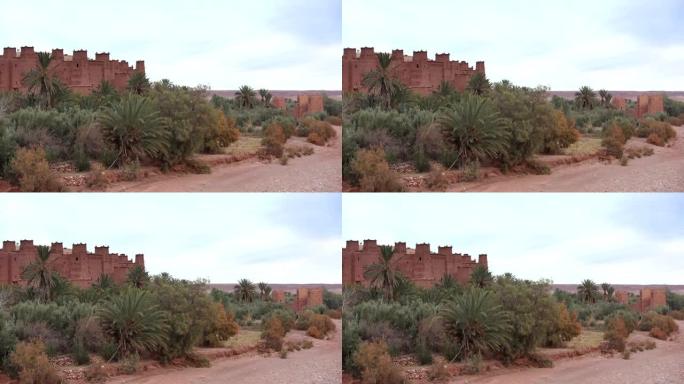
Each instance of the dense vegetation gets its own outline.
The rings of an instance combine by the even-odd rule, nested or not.
[[[208,167],[193,160],[193,155],[199,153],[220,153],[243,134],[261,136],[261,127],[276,124],[295,127],[300,125],[288,112],[271,106],[271,93],[266,90],[255,91],[247,86],[241,87],[234,99],[215,97],[209,99],[209,89],[202,86],[194,88],[176,85],[167,80],[152,83],[142,74],[132,75],[127,91],[119,92],[105,80],[89,95],[77,95],[61,84],[48,67],[51,60],[50,54],[41,53],[38,67],[27,74],[24,80],[29,89],[28,95],[15,92],[0,94],[0,176],[26,191],[62,190],[50,171],[50,166],[62,162],[70,162],[78,172],[89,171],[93,168],[122,168],[133,172],[142,164],[156,165],[165,170],[179,166],[195,172],[209,172]],[[332,119],[333,124],[338,121],[341,111],[341,102],[325,99],[325,112],[311,117],[318,120]],[[325,129],[325,135],[318,132],[311,142],[321,146],[330,136],[330,131]],[[292,109],[292,100],[287,103]]]
[[[460,361],[464,363],[466,372],[478,372],[483,359],[496,359],[508,364],[520,358],[525,358],[543,367],[553,363],[535,354],[538,347],[561,347],[580,334],[583,327],[606,331],[606,340],[612,340],[613,318],[629,318],[633,327],[649,331],[657,327],[665,328],[668,335],[677,329],[671,317],[658,314],[670,311],[672,316],[681,315],[675,309],[682,304],[683,296],[668,293],[668,302],[677,305],[640,316],[627,306],[614,302],[614,289],[607,284],[603,285],[603,294],[592,281],[584,281],[575,294],[558,291],[552,294],[550,281],[532,281],[519,279],[510,274],[494,276],[481,266],[474,270],[468,284],[460,285],[451,276],[445,275],[437,285],[428,289],[417,287],[395,270],[391,262],[392,248],[387,247],[377,262],[366,269],[365,274],[371,283],[369,288],[358,286],[344,288],[345,309],[343,317],[343,369],[367,382],[379,377],[389,383],[401,383],[401,376],[392,363],[391,356],[412,353],[420,364],[432,364],[434,355],[441,355],[448,361]],[[620,334],[623,343],[628,334]],[[654,337],[663,335],[656,329]]]
[[[404,162],[412,163],[417,172],[428,172],[440,163],[442,169],[462,169],[464,182],[478,179],[480,165],[496,166],[503,171],[518,169],[536,173],[549,173],[549,168],[534,161],[536,154],[558,154],[580,138],[581,133],[598,137],[611,136],[611,129],[615,126],[625,130],[627,139],[633,133],[643,137],[650,137],[649,142],[662,146],[675,135],[668,123],[680,126],[684,118],[684,104],[665,98],[667,115],[652,116],[638,121],[624,112],[613,109],[610,94],[602,89],[598,95],[589,87],[582,87],[573,102],[557,97],[549,100],[546,87],[531,88],[515,86],[506,80],[492,84],[482,74],[472,77],[465,92],[460,92],[445,82],[429,96],[415,94],[393,77],[390,67],[391,56],[379,53],[379,67],[365,76],[362,83],[369,89],[369,94],[353,93],[344,95],[345,114],[343,136],[343,177],[347,183],[364,191],[394,191],[402,189],[389,165]],[[621,147],[625,141],[618,138]]]
[[[26,287],[16,286],[0,287],[0,370],[14,377],[28,377],[25,382],[55,382],[56,371],[47,358],[59,355],[70,355],[78,365],[88,365],[95,354],[105,361],[118,361],[119,369],[129,373],[136,372],[140,358],[154,359],[166,364],[175,359],[182,359],[193,365],[207,365],[209,361],[193,353],[195,346],[222,347],[229,338],[237,334],[240,327],[266,329],[267,318],[289,319],[290,324],[280,337],[297,323],[311,331],[312,336],[322,338],[334,328],[329,316],[340,317],[341,296],[330,292],[325,293],[326,305],[296,314],[289,305],[271,302],[270,287],[265,282],[256,285],[244,279],[233,294],[214,290],[209,293],[207,282],[202,280],[192,281],[177,279],[167,274],[150,276],[140,267],[130,270],[126,284],[116,285],[110,276],[104,275],[89,288],[78,288],[53,271],[47,260],[48,247],[39,247],[39,258],[25,269],[22,276],[28,283]],[[98,369],[96,364],[88,368]]]

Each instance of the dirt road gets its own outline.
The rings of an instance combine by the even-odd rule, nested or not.
[[[681,331],[674,342],[658,342],[657,349],[632,354],[630,360],[625,360],[620,357],[609,358],[600,356],[582,357],[576,359],[557,362],[554,368],[546,369],[527,369],[513,373],[499,374],[495,376],[485,377],[459,378],[449,383],[456,384],[544,384],[548,383],[561,384],[677,384],[684,383],[684,327],[684,321],[678,321]]]
[[[271,357],[253,356],[233,359],[213,361],[211,368],[190,368],[175,370],[165,370],[151,375],[119,377],[107,382],[117,384],[222,384],[229,383],[252,384],[337,384],[341,382],[341,320],[334,320],[337,330],[331,340],[319,340],[308,338],[314,342],[314,348],[289,353],[286,359],[282,359],[275,354]],[[302,332],[292,331],[293,335],[287,335],[289,337],[301,338],[305,337]]]
[[[655,152],[654,156],[631,160],[627,166],[621,166],[617,160],[608,165],[603,164],[595,160],[554,168],[552,175],[527,175],[498,177],[492,180],[474,184],[458,185],[453,191],[500,192],[680,192],[684,191],[684,127],[674,127],[678,135],[673,146],[664,148],[649,145],[642,139],[631,139],[629,145],[648,145],[653,148]]]
[[[153,177],[139,181],[113,184],[106,190],[110,192],[340,192],[342,180],[341,173],[341,127],[335,127],[338,135],[329,146],[323,147],[315,146],[315,153],[309,156],[291,159],[285,167],[277,161],[267,164],[254,160],[228,165],[214,167],[211,174],[189,175],[166,175]],[[296,143],[303,142],[301,138],[292,138],[289,143]]]

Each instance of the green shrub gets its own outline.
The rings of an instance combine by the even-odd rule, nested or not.
[[[120,360],[118,367],[118,371],[123,374],[127,375],[131,375],[137,373],[140,369],[140,357],[137,353],[133,353],[126,356]]]
[[[85,365],[90,363],[90,357],[88,351],[82,343],[76,343],[72,348],[72,356],[77,365]]]

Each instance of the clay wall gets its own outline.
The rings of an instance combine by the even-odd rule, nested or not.
[[[417,285],[423,287],[431,287],[440,281],[444,275],[450,275],[460,283],[464,284],[468,282],[473,269],[479,265],[488,267],[487,255],[481,254],[477,261],[467,254],[454,253],[451,246],[439,247],[437,253],[432,252],[429,244],[417,244],[415,249],[407,248],[405,242],[397,242],[394,246],[395,255],[393,259],[397,270]],[[376,263],[380,257],[380,248],[375,240],[365,240],[362,245],[357,241],[348,241],[342,252],[343,285],[361,284],[366,286],[370,283],[364,278],[364,271],[367,266]]]
[[[110,275],[116,283],[122,283],[126,281],[129,271],[136,266],[145,267],[143,254],[136,255],[135,262],[129,260],[127,256],[109,253],[109,247],[96,247],[94,253],[88,253],[86,244],[74,244],[71,249],[65,249],[61,243],[53,243],[50,248],[49,262],[55,272],[59,273],[62,277],[81,287],[88,287],[98,279],[102,274]],[[0,254],[0,284],[26,284],[21,275],[24,269],[38,257],[37,249],[30,240],[22,240],[18,248],[14,241],[4,241]]]
[[[662,95],[641,95],[637,97],[636,111],[636,117],[639,118],[645,115],[650,114],[654,114],[664,112],[664,100]]]
[[[127,87],[130,77],[136,72],[146,73],[144,61],[138,61],[134,70],[126,61],[110,60],[110,53],[97,53],[94,60],[88,58],[87,50],[75,50],[72,55],[64,55],[63,49],[54,49],[52,53],[53,59],[49,67],[54,76],[70,89],[80,94],[88,94],[98,87],[103,80],[109,81],[117,90],[123,90]],[[22,47],[19,52],[13,47],[4,48],[3,53],[0,57],[0,91],[13,91],[28,92],[28,86],[22,82],[26,74],[38,65],[38,56],[32,47]]]
[[[324,104],[322,95],[298,95],[294,113],[295,117],[299,119],[307,115],[324,111]]]
[[[413,91],[423,95],[427,95],[437,90],[442,81],[447,81],[460,91],[465,90],[470,79],[476,73],[485,73],[485,64],[482,60],[477,62],[475,68],[469,66],[467,62],[451,60],[449,53],[435,54],[435,60],[429,60],[426,51],[416,51],[410,56],[404,54],[403,50],[393,50],[391,54],[392,60],[390,68],[394,77]],[[353,48],[344,48],[342,62],[343,92],[368,92],[367,88],[363,86],[362,82],[365,74],[377,68],[378,60],[373,48],[365,47],[358,51]]]

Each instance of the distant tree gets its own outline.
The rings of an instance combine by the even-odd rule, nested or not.
[[[254,107],[255,103],[256,93],[253,88],[246,85],[240,87],[238,91],[235,93],[236,101],[241,108],[246,108],[250,109]]]
[[[252,302],[256,295],[256,287],[250,280],[246,279],[240,279],[238,283],[234,288],[235,295],[239,301],[244,302]]]
[[[496,352],[504,350],[511,341],[510,332],[512,328],[509,313],[503,310],[494,297],[489,291],[475,288],[471,288],[463,294],[445,302],[440,312],[440,316],[444,322],[445,334],[459,346],[459,351],[456,357],[462,360],[466,360],[474,356],[481,356],[486,353]]]
[[[144,95],[151,88],[151,84],[145,73],[139,72],[135,72],[130,78],[128,84],[128,89],[132,92],[136,93],[138,95]]]
[[[610,94],[607,90],[603,89],[601,89],[600,91],[599,89],[599,94],[601,105],[605,107],[610,107],[612,98],[612,94]]]
[[[586,279],[577,287],[577,291],[578,297],[581,301],[595,303],[599,295],[598,291],[598,287],[592,280]]]
[[[475,95],[464,95],[459,102],[452,107],[444,109],[437,121],[443,132],[446,139],[452,146],[457,155],[457,160],[462,165],[491,158],[495,158],[507,150],[508,134],[506,130],[502,129],[504,122],[488,99]]]
[[[587,86],[582,86],[579,91],[575,93],[575,101],[578,108],[583,109],[590,108],[588,109],[593,109],[596,104],[596,94],[591,88]]]
[[[63,87],[58,79],[53,75],[53,71],[50,67],[53,58],[51,54],[47,52],[37,52],[38,63],[36,68],[30,70],[24,77],[23,82],[28,86],[29,92],[34,94],[39,98],[41,106],[47,109],[52,108],[58,95],[62,92]]]
[[[271,297],[272,289],[267,283],[263,282],[260,282],[256,285],[258,286],[260,299],[264,301],[269,301]]]
[[[471,92],[476,95],[484,95],[488,93],[491,89],[491,84],[484,73],[477,73],[471,77],[468,84],[467,89]]]
[[[142,266],[136,266],[129,271],[127,281],[133,286],[137,288],[142,288],[149,283],[150,279],[149,275]]]
[[[482,265],[478,265],[478,266],[474,268],[470,276],[470,282],[474,287],[481,288],[485,288],[489,286],[493,281],[492,273],[488,271],[487,267]]]
[[[380,257],[377,263],[371,264],[365,267],[364,276],[370,283],[371,287],[382,289],[384,295],[384,299],[387,303],[395,299],[395,290],[398,286],[400,281],[398,272],[393,264],[393,259],[395,255],[393,246],[380,246]]]
[[[22,274],[22,278],[27,281],[29,287],[34,289],[40,301],[46,303],[52,299],[52,291],[55,287],[56,283],[55,278],[56,274],[49,262],[50,249],[46,246],[36,246],[38,258],[26,267]]]
[[[390,109],[392,102],[392,96],[395,92],[399,83],[392,73],[391,64],[392,58],[390,54],[382,52],[384,53],[377,53],[378,63],[376,69],[369,71],[363,77],[362,84],[369,89],[369,93],[377,95],[380,99],[381,107],[386,110]]]
[[[272,94],[267,90],[265,89],[261,89],[257,92],[259,92],[261,103],[265,106],[270,106],[272,98]]]

